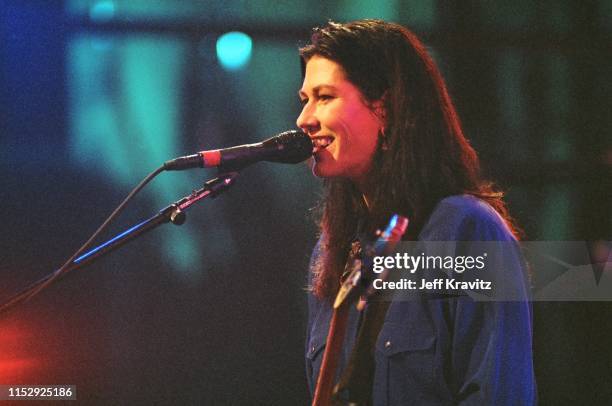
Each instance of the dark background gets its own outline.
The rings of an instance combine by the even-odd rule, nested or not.
[[[612,115],[612,6],[609,1],[405,1],[386,2],[262,1],[12,1],[2,0],[0,19],[0,206],[2,215],[0,247],[0,301],[59,266],[88,237],[137,182],[166,159],[199,150],[252,142],[293,127],[300,108],[296,95],[300,80],[297,47],[308,39],[309,28],[332,19],[341,21],[376,16],[408,25],[427,42],[444,73],[470,139],[479,151],[487,172],[507,191],[510,208],[530,240],[610,240],[610,183]],[[320,183],[310,175],[308,167],[262,164],[246,169],[230,192],[191,209],[183,227],[165,225],[72,276],[0,319],[0,384],[77,384],[78,399],[92,403],[306,404],[308,400],[302,356],[306,313],[305,272],[316,232],[310,212],[320,192]],[[536,367],[541,404],[612,404],[611,304],[607,302],[534,303]],[[134,202],[106,234],[106,238],[147,217],[201,185],[215,171],[162,174]],[[224,70],[215,53],[215,40],[226,31],[242,31],[252,36],[253,48],[251,61],[239,70]]]

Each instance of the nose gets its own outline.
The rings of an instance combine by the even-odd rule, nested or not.
[[[313,106],[308,102],[302,109],[301,113],[296,120],[296,124],[298,128],[299,128],[307,134],[311,135],[318,131],[320,124],[313,110]]]

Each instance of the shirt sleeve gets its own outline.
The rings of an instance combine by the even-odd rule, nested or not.
[[[311,396],[313,395],[315,382],[313,380],[313,369],[309,354],[314,351],[311,348],[311,333],[313,326],[315,316],[318,312],[319,305],[313,295],[309,293],[308,298],[308,316],[305,345],[305,363],[307,382]],[[319,238],[313,250],[311,257],[307,275],[307,288],[310,289],[312,285],[312,271],[315,261],[317,261],[320,254],[321,237]]]
[[[480,202],[475,205],[470,205],[459,215],[455,214],[450,222],[452,232],[446,236],[457,241],[471,241],[464,248],[470,251],[482,241],[488,241],[501,247],[488,265],[490,277],[502,288],[511,293],[511,301],[492,300],[488,301],[477,301],[466,294],[449,300],[450,313],[450,369],[446,375],[450,381],[449,386],[458,405],[530,405],[536,403],[536,392],[532,356],[532,320],[531,307],[528,298],[528,283],[524,262],[513,237],[499,215],[486,205]]]
[[[476,302],[467,296],[454,300],[454,322],[455,328],[452,335],[450,387],[458,404],[463,405],[530,405],[535,403],[535,385],[531,354],[531,330],[529,310],[527,304],[518,302]]]

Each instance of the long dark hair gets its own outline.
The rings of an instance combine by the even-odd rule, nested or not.
[[[383,225],[395,212],[411,219],[407,239],[415,239],[438,201],[447,196],[458,194],[471,194],[488,202],[504,219],[514,234],[518,233],[502,199],[503,195],[481,177],[478,156],[464,136],[459,119],[440,72],[422,42],[404,26],[379,20],[361,20],[344,24],[329,22],[324,28],[314,28],[310,44],[300,49],[303,75],[307,61],[315,55],[329,59],[341,65],[349,81],[359,88],[368,102],[383,100],[385,116],[385,132],[379,139],[379,146],[373,160],[370,179],[375,186],[367,211],[361,194],[348,179],[334,178],[324,180],[325,193],[320,203],[321,252],[313,270],[314,274],[312,289],[318,298],[330,298],[336,294],[349,247],[359,221],[366,219],[370,231]]]

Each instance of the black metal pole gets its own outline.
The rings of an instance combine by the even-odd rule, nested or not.
[[[181,225],[186,221],[185,211],[195,203],[207,197],[214,197],[226,190],[233,184],[238,175],[237,171],[219,175],[219,176],[206,182],[203,188],[194,191],[189,195],[168,206],[152,217],[128,229],[77,258],[67,267],[63,269],[61,273],[53,272],[15,295],[0,306],[0,314],[4,313],[18,304],[30,298],[55,281],[63,277],[69,272],[79,269],[132,240],[162,224],[170,222],[176,225]]]

